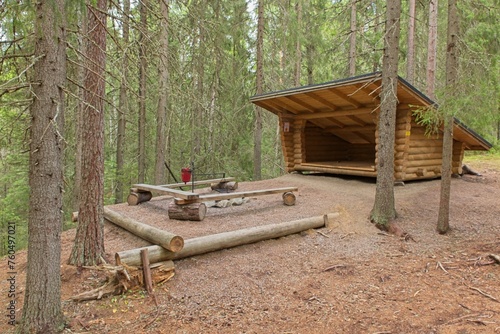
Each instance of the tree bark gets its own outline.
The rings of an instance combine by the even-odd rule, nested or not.
[[[86,58],[84,88],[85,112],[84,116],[82,170],[82,183],[80,195],[79,222],[73,248],[70,256],[69,263],[78,266],[99,264],[104,253],[103,208],[104,184],[104,107],[105,85],[104,77],[106,58],[106,20],[107,2],[103,0],[98,0],[95,7],[87,5],[88,23],[86,45]]]
[[[162,184],[165,180],[165,168],[164,164],[166,159],[166,146],[167,142],[166,129],[167,111],[169,92],[168,93],[169,70],[169,63],[168,59],[169,55],[169,36],[168,32],[169,18],[169,0],[161,0],[161,20],[160,25],[161,29],[160,36],[160,43],[161,47],[160,52],[160,61],[159,94],[157,110],[157,122],[156,145],[155,178],[155,184]]]
[[[123,35],[122,37],[124,45],[122,73],[119,96],[118,117],[117,139],[116,160],[116,178],[115,199],[115,203],[122,203],[124,194],[123,176],[124,166],[125,135],[126,129],[126,117],[128,113],[128,100],[127,96],[128,68],[129,64],[128,55],[128,50],[130,31],[129,17],[130,13],[130,0],[124,0],[123,5]]]
[[[406,79],[409,83],[414,84],[415,64],[414,58],[415,54],[415,12],[416,8],[415,4],[415,0],[409,0],[409,20],[408,33],[407,67],[407,72]]]
[[[438,16],[438,0],[431,0],[429,3],[429,22],[428,45],[427,70],[427,90],[426,92],[429,97],[434,100],[435,98],[436,69],[437,67],[437,42],[438,34],[437,36]]]
[[[140,222],[125,216],[105,207],[104,210],[104,218],[116,225],[125,229],[135,235],[154,244],[158,245],[173,252],[178,252],[184,247],[184,241],[182,237]]]
[[[31,113],[29,179],[30,191],[28,229],[28,252],[26,286],[22,319],[17,333],[55,333],[62,330],[64,322],[61,307],[61,282],[60,278],[61,248],[60,236],[63,219],[63,165],[64,89],[66,77],[66,29],[64,0],[58,0],[51,2],[41,1],[36,4],[35,27],[35,51],[34,82],[39,83],[33,86],[33,102],[30,108]]]
[[[351,6],[350,29],[350,33],[349,56],[349,66],[348,73],[350,77],[355,76],[356,72],[356,46],[357,24],[357,0],[351,0]]]
[[[441,179],[440,202],[437,226],[437,231],[442,234],[446,233],[449,229],[449,212],[451,184],[452,162],[453,140],[453,115],[449,111],[445,117],[443,133],[443,146],[442,169]],[[448,30],[447,45],[446,68],[446,89],[448,93],[448,98],[453,99],[457,92],[458,70],[458,46],[457,48],[459,28],[458,15],[456,5],[456,0],[448,0]]]
[[[394,191],[394,152],[397,100],[397,82],[400,24],[401,0],[390,0],[387,3],[383,65],[381,101],[378,128],[377,173],[376,193],[374,206],[370,215],[371,221],[376,224],[379,228],[387,229],[391,220],[397,216],[395,208]]]
[[[256,58],[257,58],[256,81],[256,94],[262,94],[263,90],[263,82],[264,78],[263,67],[263,50],[264,28],[264,5],[263,0],[258,0],[257,31],[257,53]],[[261,171],[262,165],[262,109],[256,105],[255,110],[254,137],[254,162],[253,179],[259,181],[262,177]]]
[[[147,19],[147,7],[148,3],[147,0],[143,0],[139,2],[140,19],[139,46],[139,96],[138,131],[138,182],[143,184],[145,180],[146,150],[146,87],[146,80],[147,62],[146,49]]]
[[[302,27],[302,17],[303,13],[302,6],[302,0],[297,0],[296,7],[297,22],[296,37],[295,71],[294,78],[294,84],[296,87],[300,86],[301,78],[302,58],[301,41],[303,28]]]
[[[186,240],[183,250],[177,253],[170,252],[161,247],[153,246],[148,247],[150,263],[154,263],[169,260],[175,260],[242,245],[253,243],[264,240],[273,239],[301,232],[305,230],[324,227],[331,220],[338,217],[338,212],[326,215],[275,224],[254,227],[195,238]],[[137,266],[141,264],[140,255],[141,249],[133,249],[116,253],[115,258],[117,266],[123,263],[131,266]]]

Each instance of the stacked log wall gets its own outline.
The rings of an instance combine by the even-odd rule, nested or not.
[[[280,131],[282,150],[284,158],[284,162],[286,171],[289,172],[293,171],[294,164],[293,151],[294,153],[293,130],[293,125],[292,121],[283,119],[282,117],[279,117],[279,121]],[[289,122],[289,127],[288,131],[284,131],[284,122]]]
[[[306,153],[304,136],[305,130],[305,126],[306,120],[294,120],[292,125],[293,127],[293,163],[294,167],[302,164],[305,160]]]
[[[396,117],[395,145],[394,168],[395,168],[394,173],[395,180],[400,181],[405,180],[406,176],[407,162],[408,162],[411,130],[411,110],[397,110]]]
[[[441,175],[442,155],[442,137],[440,133],[436,134],[426,134],[426,128],[423,126],[418,124],[413,120],[411,124],[410,142],[409,146],[405,172],[405,180],[439,177]]]
[[[464,154],[465,149],[465,145],[463,142],[459,142],[454,140],[453,143],[452,164],[452,173],[455,174],[462,174],[463,170],[462,169],[463,163],[462,165]]]

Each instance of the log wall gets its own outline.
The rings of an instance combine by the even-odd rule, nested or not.
[[[418,124],[413,120],[411,123],[411,127],[409,139],[410,139],[405,171],[405,179],[409,180],[438,177],[441,175],[442,155],[442,138],[441,134],[437,134],[427,135],[425,127]]]
[[[280,115],[279,120],[280,131],[282,150],[284,157],[284,162],[286,171],[289,172],[293,171],[294,164],[293,153],[294,148],[293,137],[293,121],[288,119],[283,119]],[[289,122],[289,129],[286,133],[284,130],[284,122]]]
[[[395,167],[394,176],[396,181],[401,181],[405,180],[406,176],[406,170],[409,157],[410,138],[411,132],[411,110],[397,110],[396,117],[395,145],[394,169]]]

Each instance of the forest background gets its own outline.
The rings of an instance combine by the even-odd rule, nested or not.
[[[249,102],[249,97],[257,93],[257,39],[262,37],[262,92],[320,83],[381,70],[382,65],[385,0],[262,0],[264,32],[257,35],[257,1],[233,0],[198,0],[170,1],[166,12],[157,1],[111,0],[107,12],[105,139],[105,204],[122,202],[130,185],[139,182],[160,184],[173,182],[165,166],[165,161],[176,177],[180,178],[180,169],[194,162],[197,174],[225,173],[240,180],[273,178],[284,173],[277,119],[272,113],[258,111]],[[497,152],[500,139],[500,26],[496,20],[500,15],[500,2],[496,0],[468,0],[459,3],[460,27],[459,101],[448,101],[444,90],[446,42],[447,4],[442,0],[438,4],[436,25],[432,19],[432,1],[402,2],[399,75],[443,105],[450,104],[456,117],[494,144]],[[29,108],[32,98],[34,51],[34,10],[32,2],[7,0],[0,3],[0,45],[2,52],[0,63],[0,213],[1,256],[7,253],[7,222],[14,222],[17,227],[17,248],[25,247],[27,241],[28,189]],[[64,228],[74,227],[69,221],[71,212],[77,210],[82,138],[79,130],[85,119],[82,102],[83,70],[86,55],[82,42],[85,35],[85,2],[66,1],[68,18],[66,106],[65,119],[64,209],[67,219]],[[260,117],[262,126],[261,145],[256,145],[255,125]],[[254,169],[257,160],[260,168]]]

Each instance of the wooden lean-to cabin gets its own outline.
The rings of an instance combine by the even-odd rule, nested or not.
[[[287,172],[304,171],[376,177],[377,145],[377,132],[380,108],[381,72],[364,75],[320,84],[301,87],[253,96],[251,102],[277,115],[279,119],[282,149]],[[441,176],[442,146],[442,132],[426,136],[426,128],[417,123],[413,111],[424,108],[435,107],[435,103],[402,78],[398,78],[397,93],[398,100],[396,124],[395,153],[395,181],[402,181],[435,178]],[[455,120],[453,135],[453,173],[462,174],[462,161],[465,150],[489,150],[492,145],[458,120]]]

